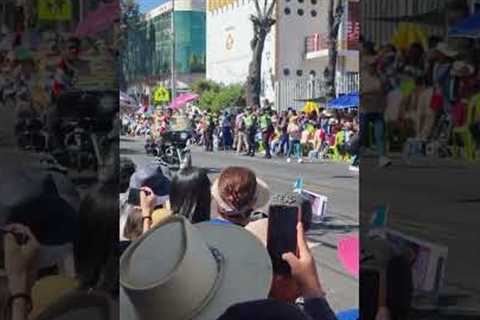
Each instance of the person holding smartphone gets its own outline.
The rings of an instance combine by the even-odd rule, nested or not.
[[[295,305],[278,299],[269,299],[253,301],[237,304],[229,307],[223,315],[218,318],[218,320],[245,320],[250,319],[265,320],[269,319],[286,320],[306,320],[311,319],[332,320],[337,319],[334,313],[331,309],[326,298],[326,293],[319,279],[315,261],[306,242],[303,229],[302,223],[298,222],[295,227],[297,236],[297,243],[298,249],[297,253],[289,252],[283,254],[282,258],[290,267],[292,279],[298,284],[299,292],[304,299],[303,308],[299,308]]]

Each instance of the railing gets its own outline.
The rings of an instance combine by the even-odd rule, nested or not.
[[[305,105],[305,101],[300,101],[303,100],[312,99],[324,97],[326,94],[326,89],[325,80],[323,76],[317,77],[304,77],[296,79],[292,79],[277,81],[275,84],[275,105],[278,111],[288,110],[288,108],[300,109]],[[337,76],[336,85],[337,96],[343,94],[359,91],[359,73],[351,73]]]

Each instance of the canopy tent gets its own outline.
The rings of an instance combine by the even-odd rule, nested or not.
[[[195,101],[199,99],[199,95],[192,93],[185,93],[178,96],[174,99],[170,105],[170,108],[174,109],[178,109],[184,106],[188,103]]]
[[[327,107],[333,109],[343,109],[354,108],[358,108],[360,103],[359,94],[357,93],[350,93],[338,97],[328,102]]]
[[[465,19],[465,20],[454,26],[449,30],[448,35],[450,37],[473,38],[477,39],[480,38],[480,12],[475,14]]]

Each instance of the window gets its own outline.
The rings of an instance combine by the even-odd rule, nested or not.
[[[317,11],[315,10],[311,10],[311,15],[312,17],[316,17],[317,15]]]
[[[309,74],[313,77],[317,76],[316,75],[316,71],[312,70],[311,70]]]
[[[289,15],[291,12],[290,8],[286,7],[284,10],[284,13],[287,15]]]
[[[298,9],[297,12],[299,16],[303,16],[304,12],[304,10],[302,9]]]
[[[317,0],[311,0],[311,4],[314,5],[318,4],[317,3]]]
[[[305,1],[303,0],[298,0],[299,3],[303,3]]]
[[[296,73],[298,77],[299,75],[299,77],[303,75],[303,71],[301,70],[297,70]]]
[[[290,70],[287,68],[286,67],[283,71],[283,73],[286,77],[287,76],[290,74]]]

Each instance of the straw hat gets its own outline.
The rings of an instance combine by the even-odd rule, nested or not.
[[[255,202],[252,207],[254,209],[261,209],[267,206],[270,200],[270,193],[268,185],[261,179],[257,178],[257,185],[255,198]],[[242,209],[243,208],[233,208],[222,199],[219,188],[218,184],[220,180],[217,178],[214,182],[211,188],[211,193],[213,198],[220,209],[228,215],[229,212],[233,213]]]
[[[475,69],[474,66],[464,61],[455,61],[452,67],[452,72],[451,70],[452,75],[459,77],[467,77],[471,76],[475,73]]]
[[[217,319],[227,308],[236,303],[266,298],[270,289],[272,278],[272,265],[266,249],[254,236],[237,226],[203,223],[191,225],[186,218],[179,216],[172,216],[163,223],[148,232],[131,244],[120,258],[120,320],[151,320],[161,318],[165,320],[184,320],[188,319],[203,320]]]

